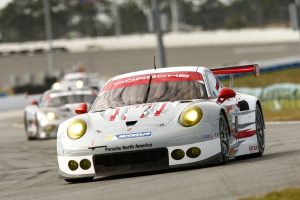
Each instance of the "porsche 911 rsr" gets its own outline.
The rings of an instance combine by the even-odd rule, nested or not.
[[[50,90],[44,93],[44,94],[39,101],[33,101],[31,105],[27,106],[24,111],[24,120],[25,130],[27,134],[27,137],[29,140],[34,139],[51,138],[56,137],[58,125],[65,120],[75,115],[74,109],[81,103],[85,102],[90,105],[92,104],[96,97],[97,93],[93,90],[88,90],[66,91],[61,90],[57,91]]]
[[[74,90],[79,89],[79,90],[87,88],[96,89],[94,90],[99,90],[101,87],[100,81],[96,74],[87,73],[85,72],[72,72],[74,73],[69,73],[64,76],[62,80],[53,84],[52,89],[57,90]]]
[[[108,81],[98,95],[91,109],[87,113],[86,104],[81,104],[75,111],[80,114],[60,124],[58,129],[57,148],[59,171],[61,177],[70,182],[86,180],[91,180],[95,177],[103,177],[113,175],[200,165],[215,163],[225,163],[229,160],[239,156],[251,154],[261,156],[264,151],[264,121],[260,101],[255,97],[246,94],[236,93],[233,89],[224,87],[216,75],[232,74],[236,73],[253,72],[258,76],[258,65],[253,65],[215,69],[211,70],[203,67],[177,67],[140,71],[117,76]]]

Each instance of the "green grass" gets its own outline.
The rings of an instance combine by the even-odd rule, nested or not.
[[[273,84],[280,83],[296,83],[300,84],[300,67],[298,68],[293,68],[285,70],[281,70],[267,73],[263,73],[258,77],[254,77],[253,75],[249,75],[237,78],[234,78],[234,87],[265,87]],[[225,80],[227,81],[222,81],[227,87],[229,84],[229,80]]]
[[[285,100],[271,101],[273,100],[267,101],[262,101],[262,105],[265,119],[267,121],[287,121],[300,120],[300,99],[295,100],[291,100],[283,99]],[[280,110],[276,110],[275,108],[276,108],[275,104],[280,105]]]
[[[243,200],[299,200],[300,198],[300,188],[291,188],[280,191],[272,192],[262,196],[259,196],[246,198],[240,199]]]

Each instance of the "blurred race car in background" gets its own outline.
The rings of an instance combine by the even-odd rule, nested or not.
[[[84,72],[72,72],[74,73],[69,73],[65,74],[63,78],[60,81],[53,84],[52,89],[57,90],[68,90],[85,89],[89,88],[94,89],[98,91],[101,87],[101,82],[98,77],[97,74],[88,73]]]
[[[86,104],[82,104],[75,110],[79,115],[69,119],[59,125],[57,139],[57,153],[60,176],[68,182],[73,182],[91,180],[97,176],[101,177],[113,175],[200,165],[218,163],[225,163],[229,160],[239,156],[252,154],[258,156],[262,156],[265,148],[264,131],[265,127],[261,104],[256,97],[235,92],[232,88],[225,88],[215,75],[251,72],[258,76],[259,70],[257,65],[243,66],[214,69],[210,70],[203,67],[178,67],[147,70],[122,75],[112,78],[102,89],[89,112]]]
[[[70,117],[74,116],[74,108],[78,106],[78,104],[85,102],[88,107],[93,103],[97,94],[96,90],[89,89],[87,90],[74,90],[76,91],[52,90],[46,91],[40,99],[39,101],[34,101],[24,109],[24,121],[25,129],[27,136],[28,140],[37,139],[48,138],[52,138],[56,137],[58,125],[63,121]]]

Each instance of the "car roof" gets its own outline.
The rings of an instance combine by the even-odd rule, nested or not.
[[[67,80],[74,79],[87,78],[88,76],[88,74],[84,72],[73,72],[75,73],[71,73],[65,74],[64,79]]]
[[[62,96],[80,95],[91,95],[93,94],[93,90],[69,90],[71,91],[65,90],[52,90],[47,92],[47,95],[51,98]]]
[[[133,76],[151,74],[157,73],[172,72],[197,72],[203,74],[206,72],[204,71],[208,71],[210,70],[204,67],[196,66],[178,66],[176,67],[169,67],[163,68],[151,69],[139,71],[127,73],[120,75],[118,75],[112,78],[111,80],[116,80]]]

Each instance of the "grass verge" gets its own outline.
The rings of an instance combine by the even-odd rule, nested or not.
[[[294,68],[266,73],[260,73],[262,74],[258,77],[254,77],[252,74],[245,76],[237,78],[234,78],[234,87],[265,87],[273,84],[280,83],[295,83],[300,84],[300,67],[296,68]],[[226,81],[221,81],[227,86],[229,86],[229,80],[224,80]]]
[[[263,109],[265,121],[299,121],[300,119],[300,110],[291,110],[289,109],[276,111],[265,109]],[[300,198],[298,199],[300,200]]]
[[[300,188],[287,188],[289,189],[284,189],[286,190],[272,192],[262,196],[252,197],[247,198],[243,198],[240,200],[299,200],[300,198]]]

